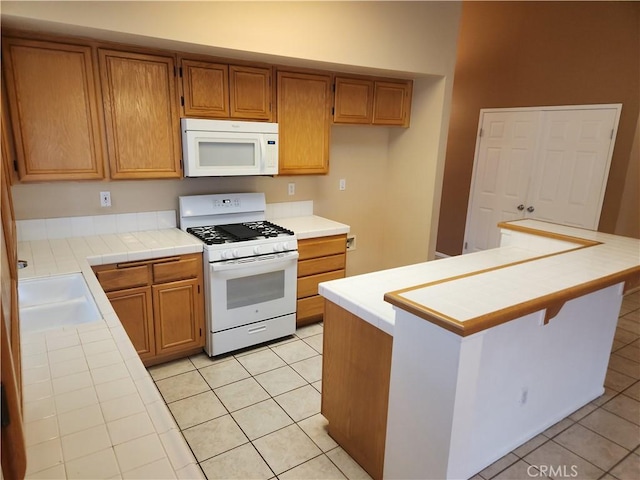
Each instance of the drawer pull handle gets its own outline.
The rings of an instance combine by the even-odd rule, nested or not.
[[[261,332],[266,331],[266,326],[264,325],[261,326],[252,328],[248,330],[248,333],[251,334],[257,333]]]
[[[156,259],[152,259],[135,262],[119,263],[115,266],[119,269],[131,268],[135,267],[144,266],[154,263],[152,264],[157,264],[155,265],[174,262],[180,260],[180,257],[172,257],[165,259],[159,263]]]

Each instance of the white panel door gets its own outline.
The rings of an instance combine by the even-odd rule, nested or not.
[[[537,138],[540,112],[532,111],[502,111],[481,113],[481,127],[474,168],[465,236],[465,253],[497,247],[500,239],[500,232],[496,226],[499,222],[512,220],[523,217],[529,182],[531,175]]]
[[[615,108],[603,108],[599,109],[563,110],[552,110],[543,112],[541,134],[536,165],[533,172],[530,193],[527,200],[527,217],[573,226],[596,230],[598,226],[608,175],[613,144],[612,138],[619,110]]]
[[[545,107],[482,110],[480,116],[480,134],[477,142],[466,224],[463,253],[498,247],[500,242],[498,223],[524,217],[595,230],[598,226],[621,108],[621,105]]]

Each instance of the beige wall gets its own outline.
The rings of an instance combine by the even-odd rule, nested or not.
[[[2,15],[4,22],[43,25],[48,31],[66,33],[82,34],[129,43],[136,43],[208,53],[218,52],[235,57],[267,57],[295,64],[311,62],[427,74],[449,75],[455,63],[455,45],[460,6],[457,2],[326,2],[322,1],[310,2],[179,1],[141,2],[132,1],[116,2],[62,2],[56,1],[34,2],[2,1]]]
[[[13,193],[17,219],[101,214],[98,191],[111,190],[113,205],[108,213],[177,209],[177,195],[242,191],[265,191],[268,202],[314,200],[315,213],[350,225],[357,238],[357,249],[348,255],[347,273],[351,275],[433,258],[455,53],[460,5],[456,2],[261,2],[250,6],[245,2],[152,3],[148,2],[89,2],[85,4],[57,2],[2,2],[3,25],[41,27],[55,33],[65,32],[100,38],[243,58],[251,58],[301,66],[326,67],[347,71],[379,72],[393,70],[415,78],[411,129],[375,127],[332,126],[330,174],[323,176],[224,178],[103,182],[67,182],[13,186]],[[412,235],[403,239],[388,230],[389,225]],[[287,196],[287,183],[296,182],[296,195]],[[346,178],[347,190],[338,191],[339,178]],[[221,28],[210,28],[212,18]],[[237,27],[240,18],[244,28]]]
[[[599,227],[600,232],[627,234],[634,230],[618,231],[617,226],[638,220],[640,209],[637,194],[639,184],[637,175],[640,156],[631,152],[640,106],[640,2],[464,2],[461,17],[451,119],[448,140],[437,247],[438,252],[452,255],[461,254],[480,109],[487,108],[619,103],[623,105]]]

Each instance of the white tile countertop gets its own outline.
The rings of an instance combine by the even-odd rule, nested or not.
[[[525,233],[512,232],[520,239],[511,246],[507,238],[499,248],[322,283],[318,287],[321,295],[393,336],[395,312],[390,300],[399,308],[419,310],[424,318],[431,321],[449,319],[462,323],[559,292],[608,277],[617,273],[635,269],[640,273],[640,240],[529,220],[503,225],[503,229],[518,228]],[[585,240],[594,243],[585,247]]]
[[[295,232],[299,240],[310,238],[314,238],[348,233],[351,228],[347,225],[318,216],[314,215],[280,218],[272,220],[279,225]]]
[[[81,272],[101,313],[102,320],[92,323],[21,335],[25,432],[28,463],[26,478],[202,478],[202,473],[168,409],[133,346],[93,272],[91,266],[202,252],[203,242],[177,228],[175,211],[18,221],[18,258],[28,262],[29,267],[19,270],[19,280]],[[348,233],[348,226],[312,214],[312,202],[301,202],[294,204],[274,204],[269,208],[270,219],[294,231],[300,239]]]
[[[201,470],[149,374],[145,368],[91,269],[92,265],[202,252],[202,242],[176,228],[174,219],[174,228],[164,228],[165,224],[151,225],[161,229],[20,241],[18,245],[18,258],[28,261],[29,266],[19,271],[20,279],[78,272],[83,274],[102,316],[102,321],[21,335],[25,434],[27,446],[27,478],[203,478]]]

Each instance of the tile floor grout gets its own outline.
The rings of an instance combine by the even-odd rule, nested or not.
[[[231,478],[223,475],[214,476],[206,464],[225,468],[224,459],[251,444],[261,463],[262,478],[300,478],[304,475],[328,476],[321,478],[371,478],[326,434],[326,422],[320,414],[319,396],[313,396],[313,406],[300,417],[292,413],[283,398],[289,394],[310,387],[316,392],[321,392],[320,380],[309,381],[322,371],[305,372],[300,364],[297,369],[293,366],[322,355],[321,343],[315,347],[304,339],[316,338],[315,343],[322,339],[322,323],[300,328],[292,337],[211,359],[203,354],[148,368],[206,478]],[[546,478],[541,470],[550,466],[541,462],[540,455],[546,452],[551,465],[570,467],[572,461],[579,463],[580,475],[600,480],[623,480],[640,477],[640,392],[640,354],[640,292],[635,292],[624,299],[612,348],[604,394],[568,416],[475,475],[472,479],[479,480],[535,478],[525,470],[531,467],[538,468],[536,478]],[[197,445],[194,427],[204,429],[223,417],[229,417],[244,439],[241,444],[230,444],[222,450],[211,450],[212,455],[199,458],[196,453],[201,447]],[[296,425],[313,448],[285,467],[273,467],[278,461],[266,446],[272,440],[277,447],[276,435],[289,434]],[[225,411],[211,418],[202,418],[200,422],[182,425],[176,412],[180,401],[210,392]],[[285,413],[288,423],[266,429],[257,435],[251,434],[251,427],[238,419],[239,415],[268,402],[273,403],[271,412]],[[206,389],[177,399],[167,398],[166,380],[194,372],[198,373],[201,387]],[[232,385],[234,390],[249,384],[252,379],[258,396],[233,408],[234,397],[221,398],[220,391]],[[272,390],[263,374],[271,373],[274,378],[285,371],[303,379],[303,384],[285,386],[284,391]],[[216,385],[213,367],[236,361],[236,378]],[[271,357],[271,366],[250,367],[250,361],[259,357]],[[321,433],[317,437],[299,424],[313,420]],[[285,350],[308,349],[300,358],[284,354]],[[176,368],[175,373],[165,376],[161,374],[182,363],[189,369]],[[332,452],[340,452],[342,461],[338,461],[328,455]],[[607,460],[603,455],[604,450],[617,452]],[[600,445],[602,452],[589,446],[589,442]],[[288,448],[277,454],[286,457],[290,452]],[[280,348],[298,342],[296,347]],[[331,447],[321,446],[322,441],[328,442]],[[561,472],[572,477],[572,470]],[[265,465],[270,475],[265,476]]]

